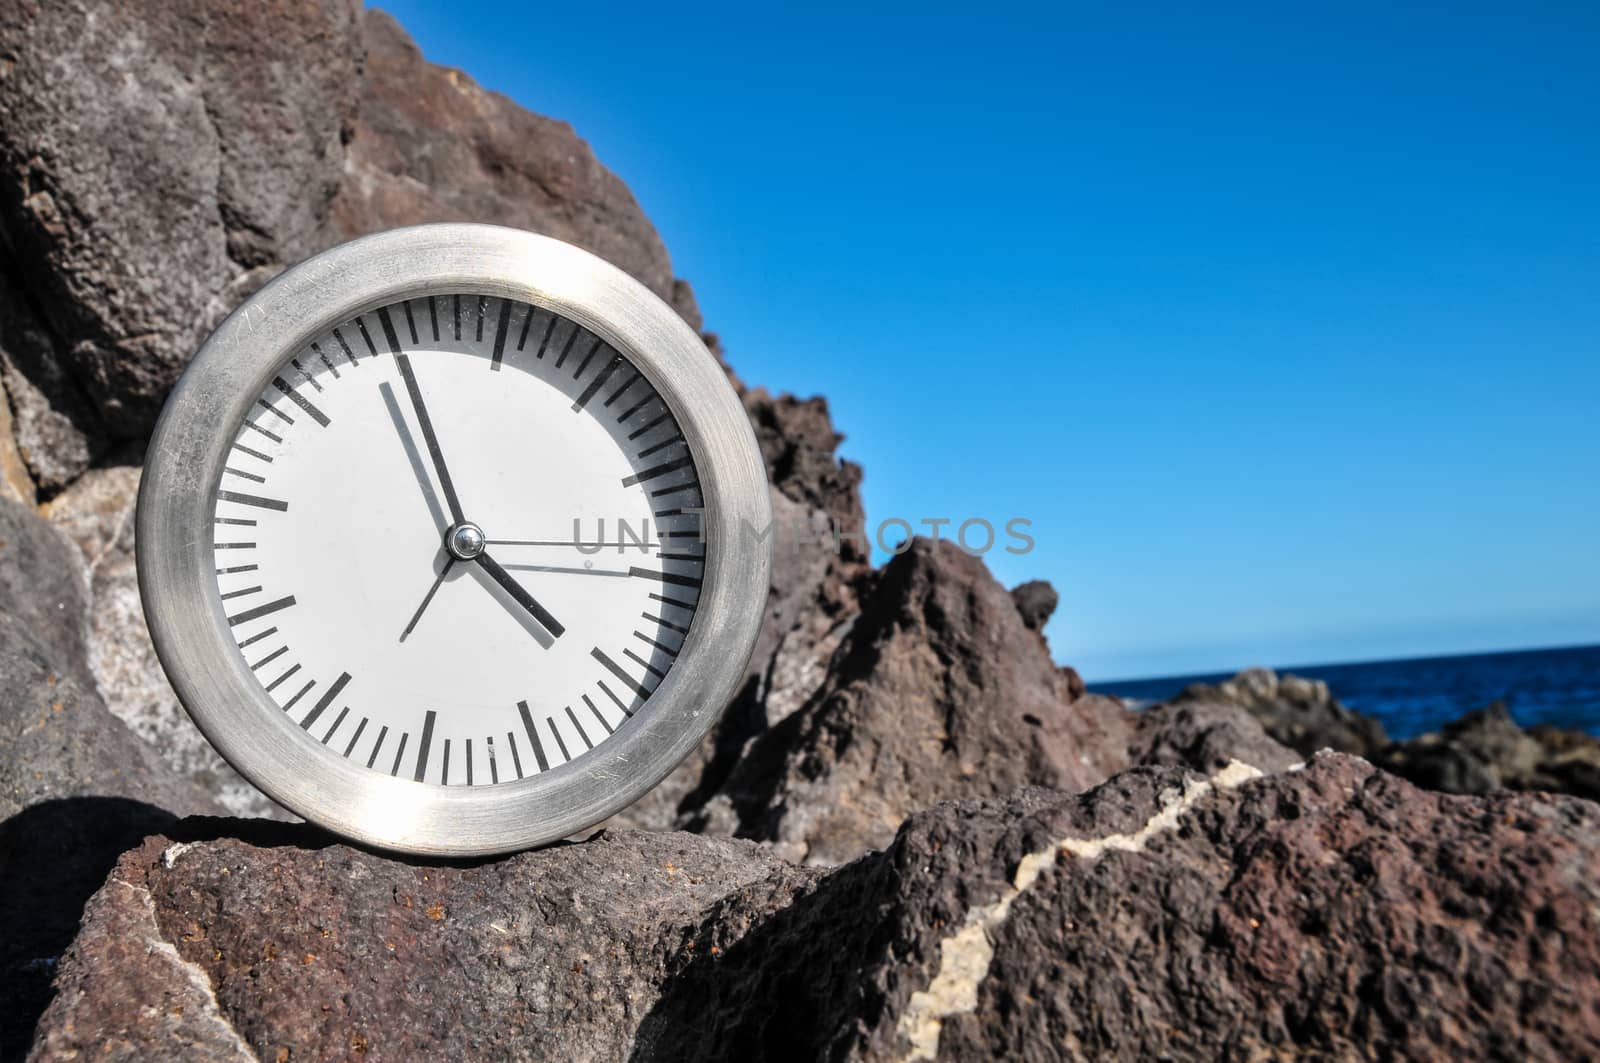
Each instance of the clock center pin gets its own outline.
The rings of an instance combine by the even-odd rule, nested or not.
[[[445,535],[445,547],[451,555],[460,560],[469,561],[478,557],[484,550],[486,543],[485,534],[479,526],[471,522],[462,522],[450,528]]]

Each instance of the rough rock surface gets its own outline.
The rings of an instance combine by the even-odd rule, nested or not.
[[[202,791],[166,770],[153,750],[108,713],[95,690],[86,659],[84,574],[77,551],[57,530],[14,503],[0,502],[0,612],[0,817],[11,817],[35,804],[86,795],[127,797],[154,802],[177,813],[209,812],[217,809]]]
[[[1138,713],[1129,749],[1129,761],[1138,766],[1182,765],[1204,773],[1215,772],[1235,759],[1268,773],[1287,769],[1305,759],[1266,734],[1258,720],[1235,705],[1212,702],[1188,701],[1155,706]]]
[[[1027,627],[1032,631],[1041,632],[1059,604],[1059,595],[1051,584],[1043,580],[1031,580],[1012,589],[1011,595]]]
[[[568,124],[529,112],[501,94],[486,91],[461,71],[428,63],[403,29],[386,12],[368,11],[362,21],[367,71],[358,116],[333,211],[329,243],[376,230],[425,221],[490,221],[543,233],[579,245],[629,272],[679,311],[694,329],[702,324],[690,288],[673,277],[667,249],[625,183],[601,164]]]
[[[30,506],[36,502],[37,488],[17,440],[16,425],[7,393],[4,386],[4,362],[0,360],[0,498]],[[4,332],[0,329],[0,359],[4,358]]]
[[[417,866],[325,843],[297,827],[259,845],[223,836],[230,823],[183,824],[183,843],[155,840],[125,857],[91,904],[35,1043],[35,1058],[198,1056],[235,1059],[245,1046],[262,1058],[791,1059],[1176,1059],[1397,1056],[1520,1060],[1586,1058],[1600,1051],[1600,810],[1583,801],[1515,795],[1466,799],[1422,792],[1355,759],[1326,753],[1303,770],[1264,777],[1239,764],[1205,777],[1175,769],[1137,769],[1079,797],[1031,788],[999,800],[942,804],[909,820],[889,849],[824,874],[783,864],[758,847],[694,836],[613,832],[591,841],[466,867]]]
[[[32,375],[38,365],[16,365],[55,411],[71,422],[73,399],[82,395],[110,434],[126,437],[147,433],[172,382],[200,339],[245,291],[315,248],[342,171],[343,146],[353,120],[360,77],[359,7],[345,2],[250,5],[226,11],[211,5],[153,0],[115,4],[84,0],[42,4],[8,0],[0,6],[0,114],[0,225],[26,302],[38,311],[56,374]],[[73,460],[87,459],[96,431],[89,425]],[[63,471],[34,467],[41,481],[58,485]]]
[[[32,504],[40,489],[56,490],[81,472],[95,455],[109,446],[104,425],[59,354],[58,343],[27,296],[22,284],[23,263],[15,260],[9,247],[0,239],[0,379],[7,401],[4,429],[5,475],[9,497]]]
[[[308,828],[283,828],[271,848],[231,838],[182,842],[158,839],[127,855],[86,913],[86,925],[65,962],[55,1004],[41,1026],[36,1058],[69,1058],[77,1051],[131,1059],[171,1057],[176,1048],[203,1058],[361,1058],[376,1059],[475,1058],[624,1059],[671,966],[699,928],[705,909],[742,887],[759,882],[776,903],[810,878],[749,843],[627,831],[472,866],[423,866],[391,860],[327,842]],[[202,832],[233,826],[223,822],[181,825]]]
[[[1281,676],[1266,668],[1252,668],[1218,685],[1195,684],[1181,692],[1174,702],[1199,701],[1238,705],[1257,718],[1270,737],[1308,757],[1324,748],[1369,757],[1389,744],[1381,722],[1347,708],[1334,698],[1325,682],[1286,674]]]
[[[690,286],[673,276],[666,248],[628,189],[565,124],[533,114],[455,71],[428,63],[390,16],[343,0],[307,1],[227,10],[205,2],[0,1],[0,237],[0,376],[9,395],[16,442],[34,480],[49,494],[64,487],[120,440],[141,440],[151,429],[168,389],[209,329],[241,299],[287,265],[353,235],[423,221],[488,220],[547,233],[592,250],[638,277],[698,329],[701,320]]]
[[[86,649],[87,576],[80,555],[61,532],[44,521],[27,506],[0,499],[0,609],[49,656],[56,666],[78,678],[87,678]]]
[[[117,854],[147,833],[166,828],[178,814],[218,811],[204,792],[167,770],[155,752],[108,712],[95,691],[85,654],[85,577],[78,551],[61,533],[18,504],[0,500],[0,768],[0,958],[0,1057],[11,1058],[26,1045],[33,1020],[47,1001],[54,960],[71,941],[84,900],[99,887]]]
[[[1525,731],[1517,724],[1504,704],[1498,702],[1449,724],[1437,732],[1393,744],[1373,755],[1375,763],[1422,786],[1453,793],[1484,793],[1502,789],[1560,792],[1600,801],[1600,740],[1581,733],[1540,726]]]
[[[41,508],[44,514],[76,543],[86,559],[92,605],[88,630],[88,663],[105,705],[164,758],[167,764],[214,795],[220,804],[233,814],[281,817],[288,815],[225,763],[191,721],[167,680],[146,627],[138,586],[135,556],[135,511],[140,474],[138,465],[120,465],[90,470]]]
[[[758,387],[741,392],[772,483],[775,526],[774,568],[767,618],[753,658],[762,718],[768,728],[794,712],[821,683],[829,661],[859,607],[860,589],[870,573],[870,550],[863,537],[865,515],[860,492],[862,468],[836,456],[844,437],[834,429],[825,398],[774,397]]]
[[[880,572],[823,685],[805,706],[756,739],[704,814],[715,831],[730,829],[719,817],[731,817],[737,834],[771,841],[784,856],[801,862],[836,863],[887,844],[905,817],[934,800],[998,795],[1026,783],[1076,791],[1088,788],[1123,766],[1131,720],[1118,704],[1099,697],[1072,698],[1041,642],[1032,637],[1008,593],[990,576],[982,562],[949,543],[918,539]]]
[[[1324,682],[1255,668],[1215,686],[1194,684],[1169,703],[1141,713],[1155,720],[1174,720],[1181,708],[1227,721],[1208,744],[1214,756],[1230,754],[1251,760],[1240,751],[1258,748],[1255,732],[1227,714],[1242,712],[1254,718],[1269,738],[1307,756],[1324,747],[1354,753],[1420,786],[1450,793],[1486,793],[1501,789],[1554,792],[1600,801],[1600,738],[1545,726],[1522,729],[1500,702],[1466,715],[1437,732],[1390,743],[1380,722],[1337,702]],[[1135,763],[1167,763],[1156,745],[1136,743],[1132,756]],[[1192,757],[1173,760],[1202,769],[1203,765]]]

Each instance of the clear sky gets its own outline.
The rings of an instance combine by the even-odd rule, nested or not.
[[[462,1],[388,4],[428,54],[537,111],[569,121],[636,193],[746,381],[828,398],[848,457],[865,464],[868,517],[1029,518],[1037,544],[1029,555],[988,554],[999,579],[1049,578],[1063,599],[1049,632],[1057,658],[1096,679],[1600,641],[1600,4],[1177,4],[1131,8],[890,5],[526,5]]]

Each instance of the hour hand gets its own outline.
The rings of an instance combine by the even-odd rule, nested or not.
[[[520,583],[486,552],[477,555],[473,560],[497,583],[530,615],[554,637],[560,637],[565,629]]]

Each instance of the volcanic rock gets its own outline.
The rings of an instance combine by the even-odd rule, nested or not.
[[[186,713],[166,678],[145,623],[136,572],[134,516],[141,473],[138,465],[118,465],[90,470],[41,508],[43,513],[75,542],[86,558],[92,605],[88,630],[88,662],[95,682],[108,709],[155,749],[172,769],[211,793],[222,807],[237,815],[283,817],[289,815],[239,775],[213,749]]]
[[[1422,786],[1452,793],[1486,793],[1501,789],[1561,792],[1600,801],[1600,740],[1585,734],[1541,726],[1524,732],[1502,702],[1495,702],[1432,733],[1391,745],[1373,756],[1377,764]]]
[[[0,4],[0,45],[6,50],[0,98],[0,222],[28,302],[38,309],[56,361],[113,435],[134,437],[148,432],[173,381],[202,338],[239,298],[284,265],[314,251],[340,176],[360,80],[359,9],[348,3],[249,5],[225,10],[197,2],[72,0],[42,4],[7,0]],[[29,377],[56,410],[57,382]]]
[[[624,1059],[670,968],[691,944],[707,909],[733,891],[759,882],[771,909],[810,879],[753,844],[674,834],[611,832],[587,841],[473,865],[429,866],[405,863],[334,844],[307,828],[283,828],[265,847],[228,837],[181,842],[163,838],[127,855],[88,908],[83,931],[63,964],[55,1004],[42,1022],[34,1058],[49,1060],[110,1049],[126,1058],[310,1058],[422,1059],[461,1058],[596,1060]],[[233,825],[223,822],[181,825],[204,833]]]
[[[169,827],[176,813],[217,812],[205,792],[173,774],[152,750],[106,710],[94,687],[85,653],[85,577],[78,551],[61,533],[18,504],[0,500],[0,724],[0,913],[0,1051],[0,1058],[12,1058],[25,1047],[33,1021],[46,1003],[53,964],[74,934],[84,900],[102,884],[117,855],[149,832]]]
[[[29,507],[7,500],[0,500],[0,607],[59,668],[78,678],[87,678],[86,647],[87,576],[79,553],[61,532],[44,521]]]
[[[1131,720],[1116,702],[1093,696],[1073,701],[1042,643],[1027,630],[1009,594],[989,574],[981,561],[950,543],[918,539],[881,571],[833,660],[825,683],[804,706],[753,741],[722,792],[707,803],[700,826],[769,841],[790,860],[834,864],[887,845],[905,817],[936,800],[997,795],[1027,783],[1075,791],[1089,788],[1124,766]]]
[[[751,677],[759,680],[751,695],[758,701],[762,726],[772,727],[796,710],[820,686],[830,660],[859,609],[860,590],[871,573],[869,548],[862,536],[866,518],[860,492],[861,466],[837,458],[837,449],[844,437],[834,429],[825,398],[773,397],[759,387],[742,394],[772,485],[774,562],[766,619],[752,659]]]
[[[15,503],[0,502],[0,594],[7,608],[0,612],[0,817],[12,817],[35,803],[88,795],[125,797],[152,802],[179,813],[216,811],[216,806],[197,788],[170,773],[149,748],[106,710],[94,687],[86,657],[84,576],[77,550],[58,531]],[[55,843],[69,845],[69,837]]]
[[[1573,1059],[1600,1053],[1600,808],[1573,799],[1520,795],[1465,798],[1425,793],[1354,758],[1325,753],[1302,770],[1265,776],[1237,763],[1205,777],[1174,768],[1131,770],[1081,797],[1029,788],[1000,799],[942,804],[908,820],[887,850],[824,873],[785,865],[757,846],[693,836],[610,832],[590,841],[463,867],[414,865],[328,843],[301,826],[252,843],[228,836],[229,822],[192,822],[126,856],[86,910],[84,929],[62,962],[56,998],[40,1025],[33,1058],[242,1058],[325,1058],[714,1059],[1373,1058]]]
[[[1059,604],[1059,595],[1049,582],[1042,580],[1032,580],[1017,586],[1010,592],[1018,610],[1022,615],[1025,625],[1032,631],[1041,632]]]
[[[1381,722],[1349,709],[1333,698],[1325,682],[1286,674],[1281,677],[1269,669],[1253,667],[1218,685],[1194,684],[1180,693],[1174,702],[1218,702],[1239,705],[1258,719],[1269,736],[1307,757],[1324,748],[1370,757],[1389,743]]]
[[[529,112],[505,96],[484,90],[461,71],[431,64],[396,21],[383,11],[367,11],[361,18],[361,41],[366,57],[365,81],[342,180],[333,208],[327,243],[403,224],[436,221],[488,221],[550,235],[589,250],[626,271],[670,304],[698,331],[701,317],[688,284],[674,279],[667,249],[625,183],[600,163],[570,125]]]
[[[1211,774],[1236,760],[1266,772],[1288,769],[1304,758],[1268,736],[1257,719],[1236,705],[1215,702],[1187,701],[1154,706],[1136,714],[1134,732],[1128,749],[1131,764],[1153,766],[1176,765]]]
[[[143,441],[182,367],[212,327],[243,298],[285,266],[352,235],[425,221],[474,220],[517,226],[571,241],[630,271],[698,329],[701,318],[689,285],[673,277],[666,249],[627,188],[566,125],[531,113],[455,71],[429,64],[389,15],[337,0],[223,9],[204,2],[0,2],[0,325],[0,377],[9,395],[15,438],[33,479],[50,494],[66,485],[120,440]]]
[[[841,868],[762,926],[700,939],[694,963],[675,978],[638,1039],[663,1059],[688,1051],[711,1058],[1040,1059],[1483,1057],[1506,1060],[1583,1058],[1600,1050],[1597,831],[1600,815],[1581,801],[1524,797],[1468,800],[1423,793],[1352,758],[1327,753],[1303,771],[1263,777],[1235,765],[1205,780],[1174,770],[1128,772],[1081,798],[1026,790],[1004,801],[944,805],[910,820],[889,850]]]

